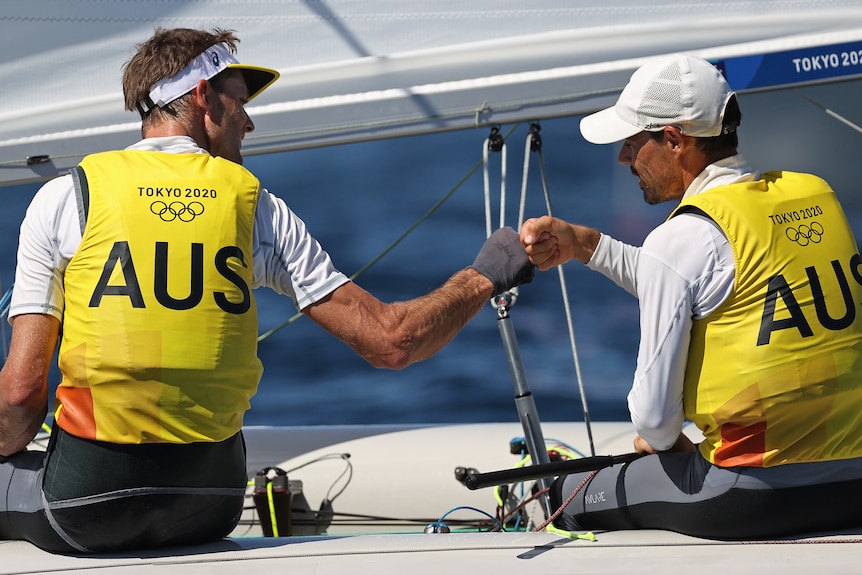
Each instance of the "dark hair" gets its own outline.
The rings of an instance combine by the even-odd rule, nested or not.
[[[737,129],[741,123],[742,117],[741,111],[739,107],[736,95],[731,96],[726,105],[722,121],[722,134],[712,137],[696,138],[695,146],[706,155],[710,156],[724,152],[730,149],[736,149],[739,144]]]
[[[174,77],[195,58],[213,45],[224,43],[233,54],[236,50],[236,45],[239,41],[232,31],[217,28],[209,32],[202,30],[182,28],[169,29],[157,28],[150,39],[138,45],[135,55],[125,64],[122,81],[125,101],[125,108],[130,111],[138,109],[139,104],[146,100],[153,85],[162,79]],[[165,113],[175,117],[182,114],[185,108],[185,95],[164,108],[156,108],[142,115],[144,126],[149,127],[160,124],[165,119]]]
[[[738,103],[736,95],[734,93],[727,102],[722,120],[722,134],[711,137],[695,137],[695,145],[697,149],[706,155],[711,157],[724,154],[734,150],[739,146],[737,128],[741,124],[742,116]],[[658,140],[664,137],[663,131],[649,132],[651,137]]]

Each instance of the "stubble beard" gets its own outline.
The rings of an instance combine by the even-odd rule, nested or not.
[[[660,196],[653,188],[647,187],[642,188],[644,201],[649,205],[657,205],[663,201]]]

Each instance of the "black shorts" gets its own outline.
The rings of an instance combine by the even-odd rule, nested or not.
[[[241,433],[216,443],[120,445],[77,438],[55,426],[46,455],[39,452],[21,452],[0,465],[0,481],[8,476],[10,485],[6,508],[0,508],[0,539],[25,539],[46,550],[56,552],[86,552],[142,549],[173,545],[190,545],[222,538],[231,532],[240,518],[247,483],[244,442]]]

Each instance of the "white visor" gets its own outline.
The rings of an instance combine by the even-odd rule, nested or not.
[[[177,74],[173,77],[160,80],[152,86],[149,95],[149,101],[140,103],[139,108],[141,112],[145,113],[157,106],[162,107],[191,91],[197,85],[200,80],[209,80],[227,68],[240,70],[244,75],[249,92],[248,100],[250,100],[262,91],[279,77],[279,73],[271,69],[240,64],[225,44],[217,44],[212,46],[199,55]]]

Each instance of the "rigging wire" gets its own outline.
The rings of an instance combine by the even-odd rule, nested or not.
[[[458,510],[467,510],[474,511],[483,515],[495,522],[498,529],[505,531],[504,525],[497,518],[482,510],[471,506],[459,506],[449,510],[440,517],[436,522],[431,524],[430,526],[447,527],[443,521],[449,515]]]
[[[499,218],[499,227],[503,228],[505,220],[506,184],[507,149],[504,137],[499,134],[499,127],[492,127],[489,137],[484,140],[482,150],[482,155],[484,182],[485,208],[486,232],[486,237],[490,237],[492,233],[491,215],[489,153],[494,152],[501,153],[501,176],[500,185],[501,191],[500,195]]]
[[[596,455],[586,394],[576,343],[572,313],[563,266],[559,265],[557,269],[564,307],[572,356],[576,373],[576,378],[584,415],[591,455]],[[540,129],[538,122],[534,122],[531,127],[526,139],[520,208],[519,212],[518,229],[522,226],[524,219],[527,183],[529,173],[531,153],[538,153],[539,164],[547,215],[553,216],[549,190],[548,179],[542,149],[542,141],[539,133]]]
[[[862,127],[834,111],[826,107],[795,89],[791,89],[790,92],[818,108],[831,117],[843,123],[858,132],[862,134]]]
[[[353,467],[351,462],[349,453],[332,453],[311,460],[285,471],[289,475],[298,470],[315,463],[328,460],[339,459],[345,461],[345,467],[338,477],[334,479],[327,492],[324,499],[330,504],[345,491],[352,479],[353,475]],[[332,493],[339,481],[346,477],[344,484],[333,496]]]
[[[519,409],[519,417],[524,428],[529,451],[537,458],[536,464],[547,462],[548,455],[543,446],[544,441],[531,393],[525,384],[512,329],[500,327],[516,390],[516,403]],[[486,231],[489,237],[492,231],[489,167],[489,152],[502,152],[500,211],[499,228],[505,225],[505,208],[506,152],[505,139],[500,136],[498,127],[493,127],[490,135],[483,143],[484,185]],[[538,152],[547,214],[553,217],[547,174],[542,153],[539,122],[533,122],[527,135],[517,229],[521,229],[524,222],[531,153]],[[557,266],[567,322],[571,347],[591,453],[596,455],[587,400],[579,361],[567,288],[562,266]],[[499,296],[493,301],[501,320],[508,319],[508,308],[518,295],[514,287],[506,293],[506,297]],[[547,518],[553,515],[546,495],[542,500]],[[549,486],[543,479],[536,484],[543,492]]]

